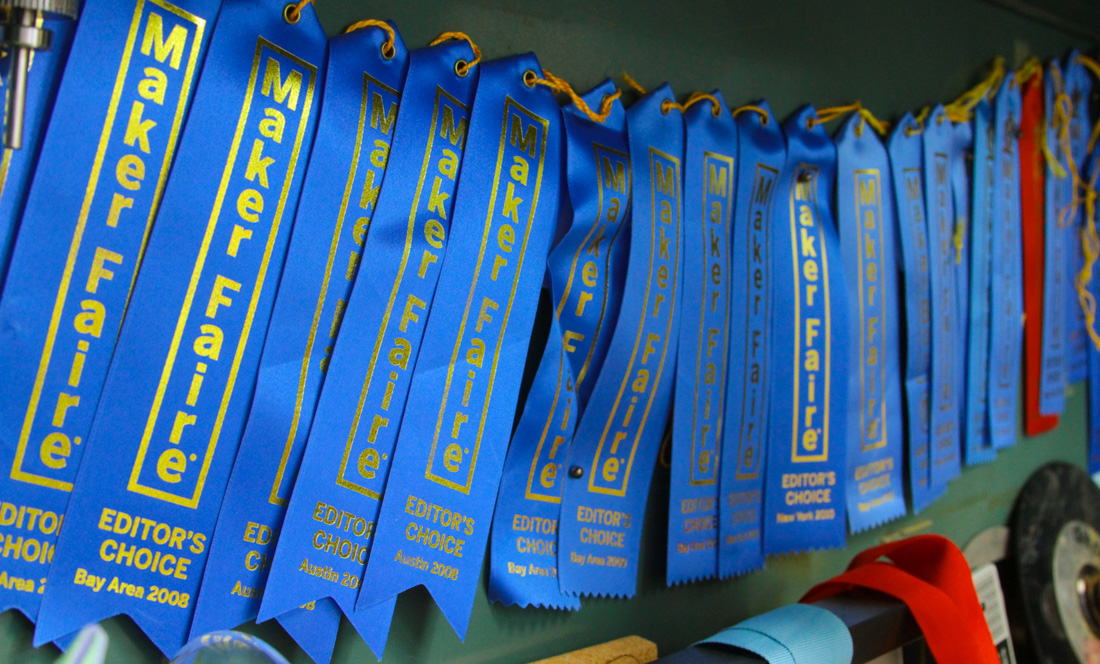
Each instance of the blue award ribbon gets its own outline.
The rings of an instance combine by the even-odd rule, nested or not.
[[[580,598],[560,592],[558,580],[557,559],[558,514],[561,498],[562,466],[575,426],[577,404],[575,383],[563,343],[562,329],[557,316],[551,314],[549,335],[523,411],[508,449],[493,517],[488,593],[491,600],[505,604],[546,608],[576,610],[580,608]],[[552,409],[534,409],[535,404],[550,405]]]
[[[666,583],[670,585],[714,577],[717,573],[719,474],[720,449],[726,400],[730,317],[730,236],[734,205],[737,147],[737,128],[720,93],[715,92],[712,99],[691,105],[684,113],[684,236],[682,309],[676,369],[669,506]]]
[[[1067,326],[1070,321],[1068,306],[1071,302],[1067,294],[1071,292],[1071,275],[1066,263],[1070,260],[1069,245],[1076,237],[1069,215],[1073,190],[1073,182],[1059,142],[1059,130],[1054,120],[1056,97],[1061,90],[1055,90],[1056,83],[1062,84],[1061,72],[1057,61],[1051,61],[1043,78],[1044,112],[1042,127],[1046,146],[1044,164],[1044,269],[1042,293],[1041,367],[1039,374],[1039,413],[1043,415],[1060,415],[1065,408]]]
[[[904,382],[907,422],[908,473],[912,508],[915,513],[921,511],[942,493],[942,486],[934,490],[930,482],[930,422],[929,385],[931,369],[931,312],[930,259],[923,184],[921,127],[910,114],[906,114],[897,124],[888,141],[902,259],[905,300],[905,357]]]
[[[558,571],[561,590],[569,594],[632,596],[636,588],[640,539],[648,491],[662,438],[670,417],[678,328],[682,243],[681,218],[682,211],[683,115],[667,106],[675,101],[670,88],[664,84],[635,102],[627,112],[627,129],[633,182],[630,244],[624,294],[608,354],[570,446],[559,527]]]
[[[1014,445],[1016,440],[1020,368],[1023,346],[1023,303],[1019,152],[1018,138],[1022,108],[1020,88],[1013,75],[1007,75],[996,97],[993,122],[994,130],[993,151],[996,163],[993,193],[993,211],[991,252],[989,390],[989,434],[993,447],[997,449]]]
[[[960,357],[957,350],[960,343],[956,284],[955,251],[952,240],[955,223],[951,185],[952,126],[942,106],[936,106],[928,116],[923,133],[923,168],[927,215],[931,300],[931,373],[929,403],[930,407],[930,481],[933,488],[944,486],[960,472],[959,403],[962,398],[959,370]]]
[[[621,302],[628,244],[626,228],[629,213],[631,178],[623,107],[616,99],[605,122],[593,122],[571,105],[562,110],[566,151],[565,177],[569,192],[571,221],[569,229],[551,252],[547,264],[552,296],[551,329],[525,404],[508,449],[494,513],[490,549],[489,597],[497,603],[578,610],[580,598],[560,592],[557,570],[557,538],[564,465],[575,426],[602,365]],[[604,97],[614,92],[614,84],[608,80],[583,97],[590,107],[599,107]]]
[[[207,56],[218,65],[205,70],[132,298],[71,500],[37,624],[37,644],[71,632],[87,622],[120,613],[128,614],[163,652],[175,651],[185,642],[213,530],[245,420],[313,133],[327,43],[312,8],[304,8],[297,24],[285,21],[283,1],[234,0],[225,2]]]
[[[420,584],[426,587],[460,639],[465,635],[484,557],[496,497],[549,248],[557,223],[562,164],[561,112],[550,90],[529,80],[543,71],[534,56],[528,53],[483,64],[470,122],[466,161],[486,167],[463,169],[456,196],[451,238],[441,269],[437,295],[431,310],[409,391],[417,396],[406,405],[378,521],[380,525],[356,606],[370,606]]]
[[[354,610],[362,576],[370,550],[397,432],[428,311],[432,303],[449,226],[452,202],[467,140],[468,111],[478,79],[479,66],[460,76],[455,72],[456,62],[474,58],[468,43],[453,41],[411,52],[382,188],[370,193],[378,196],[361,254],[371,260],[351,293],[335,344],[280,534],[259,613],[260,618],[279,616],[308,601],[335,602],[379,657],[386,643],[395,598],[363,611]]]
[[[965,424],[963,428],[965,444],[965,460],[968,465],[993,461],[995,452],[990,443],[988,421],[991,261],[991,245],[994,232],[993,198],[996,162],[993,146],[992,108],[989,102],[983,99],[973,109],[974,160],[972,184],[973,192],[969,258],[970,262],[968,312],[967,356]]]
[[[156,215],[218,7],[217,0],[136,0],[128,4],[90,0],[84,7],[52,116],[32,179],[0,309],[0,513],[0,538],[5,544],[0,573],[21,581],[0,587],[0,609],[15,607],[32,619],[37,615],[49,564],[54,558],[55,544],[92,423],[147,234]],[[65,634],[84,625],[78,621]]]
[[[1074,383],[1085,379],[1088,375],[1088,347],[1091,343],[1076,289],[1076,275],[1085,267],[1081,236],[1085,222],[1082,206],[1071,185],[1071,195],[1072,205],[1067,213],[1066,221],[1068,262],[1067,291],[1067,328],[1066,362],[1067,382]],[[1074,50],[1067,55],[1063,71],[1065,79],[1065,91],[1072,105],[1072,113],[1069,119],[1070,151],[1082,177],[1089,158],[1088,145],[1091,132],[1090,100],[1092,92],[1092,78],[1086,69],[1078,60],[1079,52]],[[1062,151],[1059,144],[1058,155]]]
[[[261,360],[255,392],[237,458],[226,489],[225,508],[219,516],[191,628],[191,638],[210,631],[234,627],[256,617],[274,549],[334,343],[358,267],[385,170],[407,64],[407,49],[396,35],[388,59],[383,52],[387,33],[377,29],[357,31],[331,41],[325,79],[325,93],[310,163]],[[303,648],[320,654],[313,659],[328,661],[333,640],[321,641],[321,635]],[[332,633],[339,624],[339,611],[326,611]],[[281,442],[272,454],[272,440]]]
[[[1088,437],[1087,468],[1095,483],[1100,483],[1100,352],[1090,338],[1087,346],[1088,360]],[[1100,178],[1100,151],[1093,151],[1084,162],[1078,162],[1083,169],[1082,176],[1095,187]],[[1087,288],[1094,298],[1100,296],[1100,277],[1094,264]],[[1092,219],[1088,218],[1089,206],[1085,206],[1084,223],[1095,228],[1098,223],[1096,204],[1091,209]]]
[[[902,472],[903,425],[899,345],[901,326],[895,236],[894,192],[887,153],[877,135],[862,116],[854,115],[845,124],[837,140],[837,219],[847,292],[856,300],[851,308],[852,367],[848,373],[849,426],[846,503],[850,531],[859,532],[904,515],[905,505]]]
[[[964,448],[967,417],[967,382],[969,323],[968,319],[970,290],[969,279],[969,262],[972,208],[970,174],[973,164],[973,127],[970,121],[960,122],[951,121],[950,176],[954,216],[952,250],[956,286],[957,326],[958,341],[955,346],[957,359],[956,374],[958,429],[961,444]],[[963,452],[960,447],[959,456],[961,461]]]
[[[761,533],[771,357],[771,254],[775,246],[772,219],[777,181],[786,159],[784,134],[766,102],[760,101],[753,109],[744,109],[735,117],[738,128],[738,162],[732,232],[729,365],[720,466],[718,573],[722,578],[755,570],[764,565]]]
[[[35,52],[31,61],[34,74],[28,77],[26,93],[22,149],[14,150],[6,147],[0,150],[0,293],[2,293],[8,264],[27,196],[38,161],[38,157],[75,30],[73,20],[43,11],[41,18],[42,27],[50,31],[52,35],[49,49]],[[0,71],[9,71],[11,52],[0,60]],[[7,76],[0,83],[0,95],[7,95]],[[84,122],[88,122],[86,109],[82,109]]]
[[[843,546],[845,541],[845,508],[849,319],[844,270],[832,208],[836,163],[836,146],[816,120],[816,111],[807,105],[788,118],[783,127],[787,142],[787,162],[778,182],[772,221],[777,230],[776,251],[772,253],[773,294],[772,361],[766,489],[764,499],[764,552],[774,554]]]
[[[587,404],[607,353],[618,316],[629,248],[624,230],[629,224],[632,178],[626,134],[626,117],[621,102],[615,100],[605,123],[593,123],[573,106],[563,108],[567,158],[566,171],[569,199],[574,218],[570,230],[548,257],[547,265],[551,288],[557,294],[555,311],[562,327],[563,341],[567,338],[566,355],[574,377],[577,405],[575,423]],[[600,107],[605,96],[615,91],[613,82],[606,81],[585,96],[590,107]]]

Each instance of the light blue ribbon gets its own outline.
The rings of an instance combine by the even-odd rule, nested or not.
[[[700,644],[721,644],[747,650],[765,659],[771,664],[851,664],[853,653],[853,642],[848,628],[834,613],[819,607],[803,604],[793,604],[747,619],[697,643]]]

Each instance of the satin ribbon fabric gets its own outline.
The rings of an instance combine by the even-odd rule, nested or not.
[[[72,632],[85,623],[120,613],[129,615],[164,653],[174,652],[185,642],[215,524],[246,418],[320,106],[327,42],[311,6],[294,25],[285,20],[282,1],[233,0],[224,4],[207,53],[207,61],[133,294],[74,489],[36,630],[38,644]]]

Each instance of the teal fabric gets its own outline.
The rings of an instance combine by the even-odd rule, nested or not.
[[[771,664],[851,664],[854,646],[847,626],[832,612],[815,606],[803,604],[792,604],[748,619],[699,642],[699,644],[721,644],[741,648],[764,658]]]

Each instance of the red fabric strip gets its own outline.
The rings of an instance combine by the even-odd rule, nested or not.
[[[858,588],[873,590],[889,595],[905,603],[920,627],[937,664],[1000,664],[999,659],[979,602],[968,565],[960,550],[949,539],[936,535],[922,535],[868,549],[852,559],[848,571],[811,589],[800,601],[810,603]]]
[[[1042,152],[1043,88],[1042,74],[1038,73],[1022,85],[1022,114],[1019,140],[1021,208],[1025,326],[1024,420],[1026,434],[1032,436],[1052,430],[1060,423],[1057,415],[1044,416],[1039,411],[1040,377],[1042,365],[1042,336],[1045,232],[1044,194],[1045,166]]]

